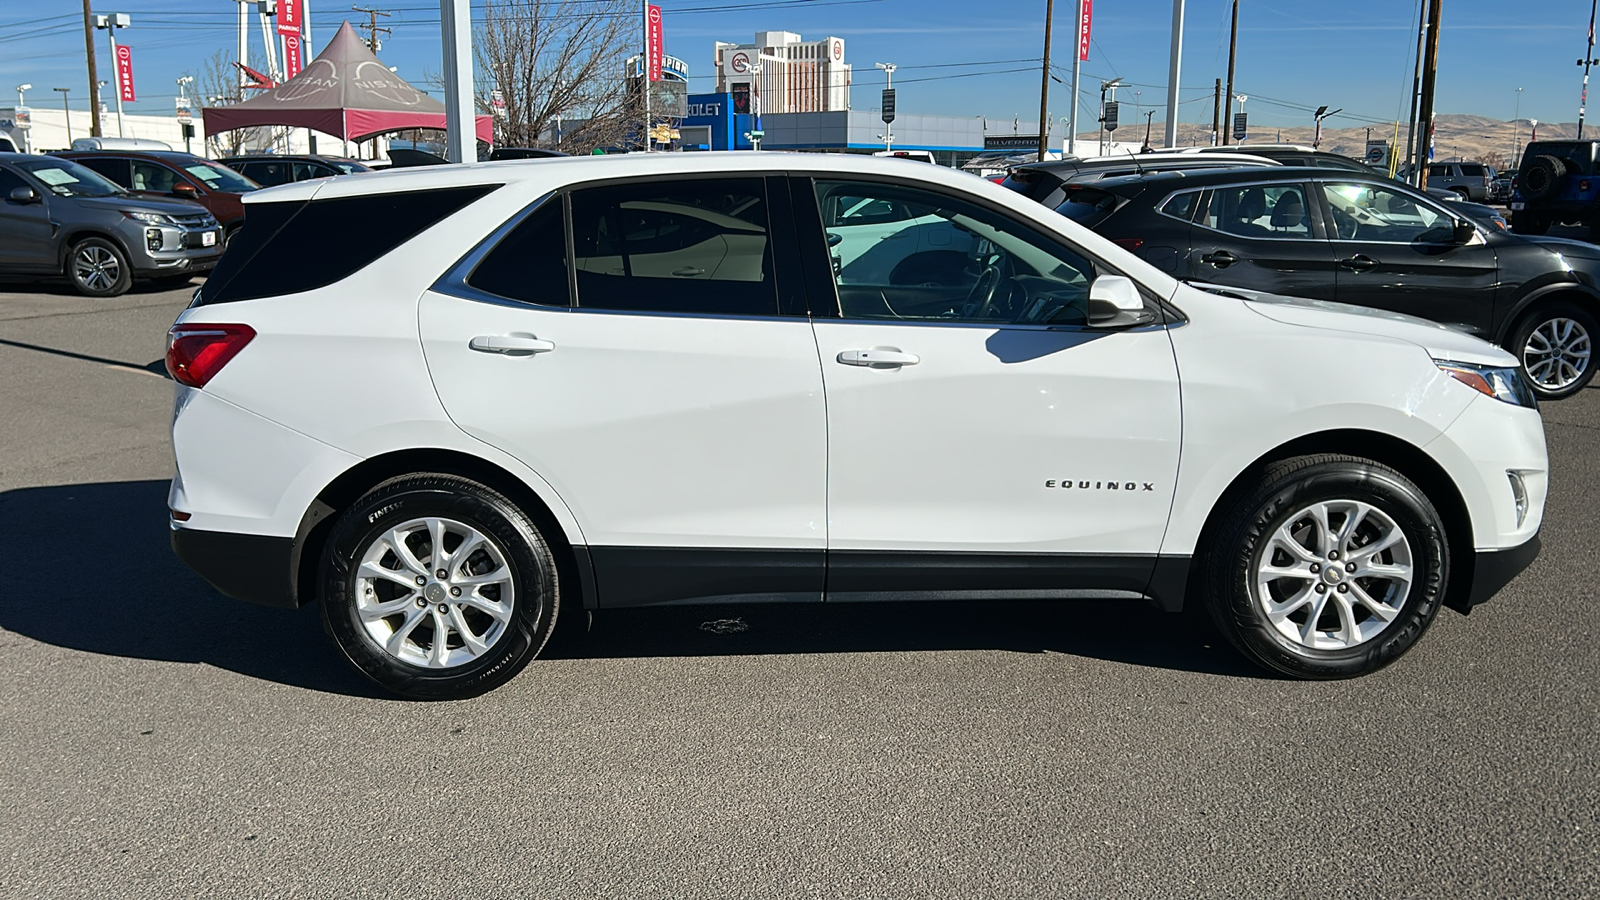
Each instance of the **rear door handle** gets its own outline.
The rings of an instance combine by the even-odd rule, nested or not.
[[[1202,262],[1210,264],[1219,268],[1226,268],[1240,259],[1225,249],[1206,254],[1201,257]]]
[[[482,352],[495,353],[516,356],[524,356],[553,351],[555,347],[554,343],[526,335],[485,335],[472,338],[469,343],[470,349]]]
[[[1370,270],[1374,268],[1378,265],[1378,261],[1364,255],[1358,255],[1339,261],[1337,265],[1358,272],[1362,272]]]
[[[866,350],[851,350],[841,351],[836,358],[839,363],[847,365],[875,368],[898,368],[904,366],[915,365],[921,361],[917,355],[900,351],[894,348],[874,348]]]

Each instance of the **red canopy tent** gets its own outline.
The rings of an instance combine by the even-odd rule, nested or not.
[[[347,140],[357,140],[406,128],[445,128],[445,105],[410,86],[381,63],[346,20],[323,51],[294,78],[237,104],[202,109],[207,134],[260,126],[306,127]],[[479,140],[492,143],[492,118],[487,115],[475,116],[475,131]]]

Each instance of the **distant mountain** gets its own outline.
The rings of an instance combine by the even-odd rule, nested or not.
[[[1486,162],[1498,168],[1507,168],[1515,147],[1525,146],[1530,139],[1530,121],[1524,118],[1515,124],[1478,115],[1437,115],[1435,122],[1434,159],[1462,159]],[[1391,124],[1345,128],[1324,127],[1320,149],[1356,158],[1363,158],[1368,138],[1395,141],[1396,128]],[[1299,127],[1254,126],[1244,145],[1252,143],[1286,143],[1311,145],[1315,127],[1308,125]],[[1576,123],[1551,123],[1539,122],[1536,135],[1543,140],[1574,139],[1577,133]],[[1210,127],[1182,122],[1179,127],[1180,145],[1187,146],[1210,144]],[[1115,136],[1121,140],[1139,140],[1144,136],[1142,127],[1123,126]],[[1585,136],[1600,139],[1600,122],[1586,123]],[[1079,142],[1089,141],[1092,148],[1098,132],[1080,133]],[[1408,131],[1403,123],[1398,127],[1402,148],[1408,140]]]

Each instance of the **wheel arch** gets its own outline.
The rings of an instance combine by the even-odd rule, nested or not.
[[[1585,306],[1592,315],[1600,319],[1600,291],[1591,286],[1575,282],[1561,282],[1541,287],[1518,299],[1502,320],[1495,336],[1495,343],[1503,347],[1505,342],[1510,339],[1529,313],[1544,303],[1564,300],[1573,301]],[[1517,350],[1505,348],[1517,356]]]
[[[400,450],[368,458],[346,470],[321,490],[303,515],[294,540],[290,563],[298,606],[317,596],[320,565],[326,542],[340,514],[370,489],[391,478],[421,472],[433,472],[469,478],[504,495],[533,520],[550,545],[557,560],[563,587],[572,590],[587,608],[593,608],[596,596],[592,571],[585,548],[574,544],[545,499],[522,479],[494,462],[457,450],[430,448]]]
[[[88,238],[100,238],[113,243],[123,254],[131,268],[133,264],[133,255],[125,242],[111,230],[88,226],[66,231],[62,236],[59,242],[57,270],[66,275],[66,269],[72,249],[81,241]]]
[[[1267,451],[1239,472],[1215,501],[1202,527],[1197,545],[1196,559],[1205,558],[1212,533],[1235,498],[1249,490],[1254,478],[1268,465],[1293,457],[1331,453],[1363,458],[1389,466],[1416,484],[1434,505],[1444,522],[1450,562],[1450,577],[1443,604],[1465,614],[1469,609],[1476,554],[1470,512],[1465,500],[1446,470],[1422,449],[1394,435],[1356,429],[1338,429],[1301,436]],[[1189,593],[1193,593],[1202,568],[1194,565],[1189,572]]]

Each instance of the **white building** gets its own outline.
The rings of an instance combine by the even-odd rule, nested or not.
[[[800,35],[781,31],[757,33],[753,44],[716,43],[714,53],[717,82],[716,92],[734,94],[736,104],[741,94],[759,95],[762,114],[848,110],[851,67],[844,59],[844,40],[832,36],[816,41],[802,41]]]

